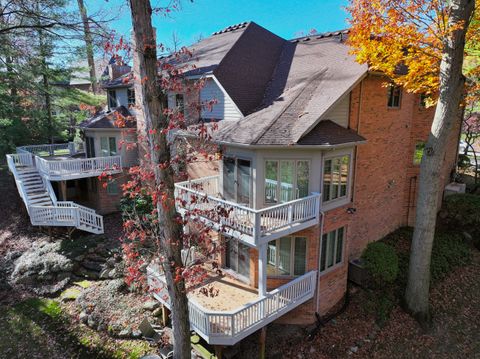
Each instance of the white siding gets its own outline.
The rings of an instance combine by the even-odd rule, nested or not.
[[[211,110],[207,108],[202,109],[201,118],[207,119],[228,120],[237,120],[243,117],[236,107],[233,101],[217,84],[213,79],[207,79],[205,85],[200,92],[200,101],[203,103],[213,100],[218,102],[212,106]]]
[[[331,109],[321,118],[321,119],[330,120],[346,128],[348,127],[349,119],[349,113],[350,93],[343,98]]]

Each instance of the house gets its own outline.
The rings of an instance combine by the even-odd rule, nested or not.
[[[200,216],[201,221],[216,230],[215,240],[225,248],[219,259],[224,275],[210,278],[220,287],[219,295],[213,299],[189,293],[190,326],[208,343],[219,346],[233,345],[273,321],[294,324],[312,324],[316,319],[315,312],[322,316],[333,310],[346,294],[348,261],[359,257],[368,243],[379,239],[401,226],[413,225],[419,168],[417,159],[430,132],[434,109],[424,107],[421,95],[408,93],[390,83],[385,76],[355,62],[345,42],[348,30],[286,40],[252,22],[234,25],[213,34],[191,47],[194,56],[184,62],[195,67],[184,73],[185,83],[203,78],[206,85],[197,91],[168,93],[168,107],[184,109],[190,128],[176,135],[180,140],[195,141],[195,122],[215,122],[219,128],[212,130],[212,141],[222,146],[222,157],[215,163],[196,163],[189,166],[190,179],[175,184],[177,195],[185,200],[177,205],[180,213],[200,204],[191,203],[191,195],[199,191],[208,197],[208,202],[202,203],[205,215]],[[110,68],[110,80],[103,85],[108,95],[109,109],[91,118],[81,125],[85,138],[86,158],[55,161],[39,157],[37,149],[9,156],[14,170],[27,168],[27,175],[37,169],[47,184],[52,181],[86,178],[88,195],[100,190],[91,168],[119,157],[121,162],[108,163],[113,177],[120,181],[126,163],[135,163],[135,157],[115,150],[121,138],[129,134],[129,128],[115,128],[115,113],[135,116],[137,129],[144,128],[142,110],[131,106],[135,101],[135,87],[126,68]],[[452,133],[441,173],[442,182],[447,185],[455,168],[461,121]],[[159,269],[152,265],[147,269],[150,286],[158,288],[152,294],[168,308],[170,304],[163,284],[164,278]],[[228,217],[220,219],[207,211],[221,207],[227,209]],[[96,194],[95,208],[102,208],[110,193]],[[195,110],[188,104],[210,102],[214,98],[214,105]],[[70,167],[69,162],[89,163],[87,167]],[[111,197],[110,208],[119,197]]]
[[[285,40],[251,21],[229,27],[192,46],[194,70],[185,73],[186,82],[201,77],[207,81],[198,94],[184,93],[171,94],[169,98],[180,98],[186,108],[190,101],[204,101],[214,97],[217,104],[188,115],[189,122],[216,120],[218,128],[212,132],[212,141],[222,146],[222,159],[216,168],[196,166],[189,180],[175,184],[177,192],[185,201],[177,207],[181,213],[194,206],[205,210],[202,221],[218,231],[217,241],[227,247],[220,261],[223,271],[236,280],[234,293],[225,288],[227,279],[220,279],[217,283],[228,295],[222,297],[222,290],[211,302],[193,293],[189,299],[191,327],[211,345],[232,345],[275,320],[292,324],[312,324],[316,314],[325,315],[334,309],[346,294],[348,261],[359,257],[369,242],[378,240],[401,226],[413,224],[419,171],[417,158],[428,136],[435,109],[425,107],[420,94],[412,94],[390,84],[385,76],[355,62],[345,42],[348,30]],[[451,173],[455,168],[461,121],[452,133],[440,175],[444,184],[449,183]],[[158,289],[153,293],[166,307],[170,304],[161,283],[165,281],[158,269],[153,266],[149,268],[150,284]],[[208,196],[208,203],[192,204],[189,199],[197,190]],[[229,216],[221,219],[207,210],[221,207],[227,209]],[[195,139],[195,129],[182,133],[185,139]],[[136,122],[141,123],[143,115],[139,111]]]
[[[128,142],[135,141],[136,122],[130,120],[134,115],[134,110],[129,108],[127,89],[125,88],[125,98],[121,97],[122,93],[118,88],[118,103],[111,101],[107,109],[96,113],[78,126],[83,142],[79,149],[75,143],[19,146],[16,154],[7,155],[8,166],[14,176],[19,193],[27,209],[32,225],[51,227],[66,227],[70,230],[78,229],[97,234],[103,232],[103,219],[102,215],[118,211],[122,193],[121,184],[128,180],[128,168],[138,163],[138,156],[135,149],[126,149]],[[108,90],[116,78],[131,72],[129,67],[110,64],[107,69],[108,78],[104,81],[104,87]],[[118,115],[125,119],[125,125],[119,127],[117,123]],[[98,179],[101,174],[108,174],[108,181]]]

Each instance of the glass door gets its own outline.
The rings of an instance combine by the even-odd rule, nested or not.
[[[249,247],[241,243],[235,239],[231,238],[227,239],[226,248],[226,260],[225,267],[230,269],[234,271],[247,279],[249,278],[250,268],[250,264]]]
[[[251,163],[249,160],[241,159],[237,159],[225,157],[223,160],[223,191],[225,199],[231,201],[244,205],[249,206],[251,201]]]

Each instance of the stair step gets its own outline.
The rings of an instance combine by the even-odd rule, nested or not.
[[[25,186],[25,187],[28,193],[29,190],[38,189],[44,189],[44,186],[42,185],[33,185],[29,186]]]
[[[37,205],[43,203],[47,203],[52,204],[52,202],[50,198],[48,197],[43,197],[41,198],[28,201],[31,203],[29,204],[33,204]]]
[[[30,199],[33,199],[41,197],[46,197],[50,198],[47,192],[43,192],[41,193],[29,196]]]

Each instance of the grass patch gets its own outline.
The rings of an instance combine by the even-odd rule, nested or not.
[[[81,290],[75,287],[70,287],[63,291],[60,295],[60,299],[64,301],[70,300],[74,300],[80,296],[81,292]]]
[[[138,358],[152,351],[148,343],[140,340],[117,340],[110,338],[105,334],[96,332],[80,324],[72,323],[71,318],[63,311],[59,302],[51,299],[32,298],[10,307],[0,307],[0,357],[29,358],[35,357],[52,358],[62,356],[80,358],[106,358],[111,359]]]
[[[92,282],[87,280],[81,280],[83,281],[74,282],[74,284],[84,289],[86,289],[92,286]]]

